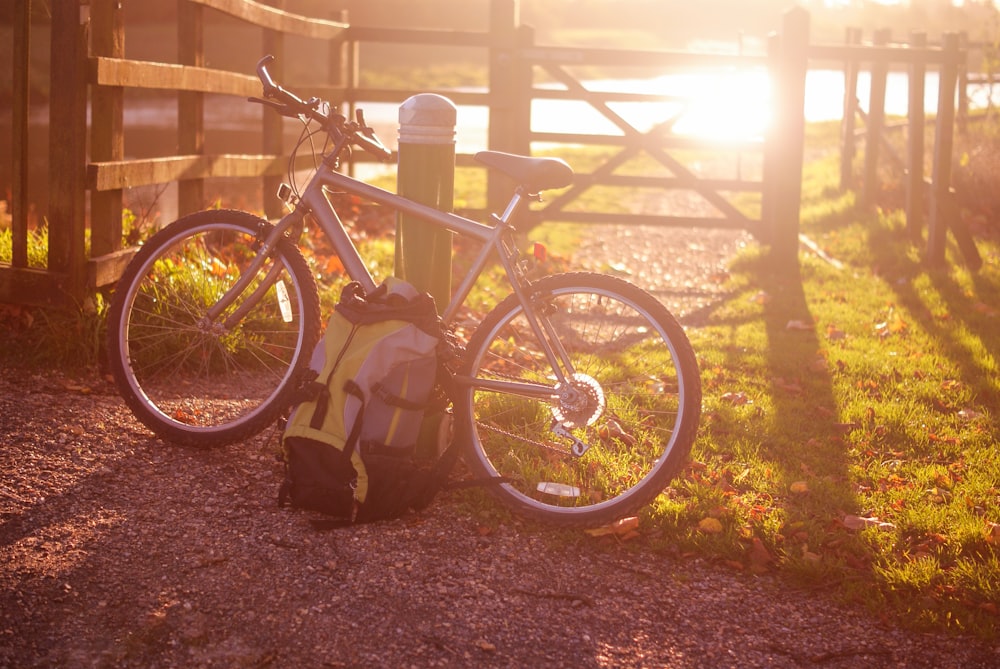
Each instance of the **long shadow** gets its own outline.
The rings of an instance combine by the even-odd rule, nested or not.
[[[839,424],[839,412],[834,393],[831,374],[821,353],[824,343],[819,340],[818,326],[804,294],[801,268],[788,273],[778,273],[764,269],[759,276],[764,290],[771,298],[764,306],[764,319],[768,341],[767,362],[773,407],[768,444],[762,445],[761,455],[784,464],[779,489],[785,493],[785,507],[788,524],[827,525],[838,515],[855,510],[857,503],[848,483],[848,461]],[[823,488],[824,495],[804,494],[793,490],[793,483],[804,482],[808,490]]]
[[[831,373],[822,354],[824,344],[804,292],[801,269],[781,274],[769,267],[767,256],[740,260],[748,265],[733,268],[752,277],[753,290],[760,290],[755,302],[762,305],[745,318],[727,321],[720,315],[711,316],[711,326],[731,327],[734,334],[739,327],[762,317],[766,338],[760,350],[748,350],[738,341],[731,342],[725,368],[762,369],[763,377],[756,382],[761,405],[755,413],[734,411],[730,417],[723,405],[723,421],[710,427],[724,451],[717,456],[739,462],[745,450],[747,461],[760,460],[768,478],[743,491],[747,504],[758,504],[765,514],[779,517],[783,525],[777,532],[763,531],[754,540],[761,540],[774,559],[780,554],[797,569],[830,571],[831,584],[837,579],[853,578],[852,572],[842,570],[845,563],[862,569],[868,563],[860,548],[843,541],[842,519],[849,514],[858,514],[858,500],[848,479],[849,461]],[[748,552],[750,567],[754,568],[752,552]],[[743,360],[743,356],[754,356],[754,360]],[[822,553],[823,559],[809,559]]]
[[[253,520],[273,505],[270,485],[266,485],[267,496],[238,494],[248,485],[270,478],[257,470],[266,467],[250,457],[260,448],[250,443],[208,451],[170,447],[137,428],[123,428],[118,416],[125,410],[120,401],[89,397],[62,390],[17,392],[17,386],[3,385],[0,408],[17,412],[0,427],[0,464],[9,475],[3,482],[0,499],[0,625],[0,666],[159,665],[158,657],[175,657],[168,664],[184,664],[178,639],[195,646],[203,645],[225,625],[219,611],[188,610],[183,604],[209,589],[216,569],[253,571],[261,555],[219,552],[215,539],[237,531],[248,534],[248,546],[258,539]],[[240,592],[233,592],[234,608],[241,602]],[[130,572],[121,565],[138,566]]]
[[[968,344],[977,338],[987,354],[995,355],[1000,349],[1000,330],[995,323],[1000,310],[1000,286],[994,278],[979,273],[972,276],[973,289],[971,293],[954,278],[953,272],[949,268],[929,269],[914,261],[903,261],[891,255],[901,253],[898,245],[872,244],[871,250],[876,259],[886,266],[893,266],[896,276],[889,276],[887,283],[895,294],[900,306],[904,306],[924,332],[938,343],[941,352],[959,368],[962,379],[995,396],[1000,392],[1000,378]],[[910,279],[925,272],[946,307],[946,312],[933,313],[925,298]]]

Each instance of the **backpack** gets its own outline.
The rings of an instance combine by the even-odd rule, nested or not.
[[[311,358],[309,381],[302,386],[282,435],[286,474],[279,492],[279,504],[314,510],[336,517],[336,525],[396,518],[408,510],[425,508],[437,492],[455,459],[450,448],[444,458],[437,447],[447,426],[445,410],[447,399],[434,388],[444,370],[438,359],[445,337],[432,297],[401,280],[389,279],[368,296],[357,282],[347,285]],[[438,420],[424,420],[430,414]]]

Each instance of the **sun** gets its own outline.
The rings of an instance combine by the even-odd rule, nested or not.
[[[690,79],[684,111],[674,127],[676,133],[705,139],[750,141],[762,138],[766,132],[771,116],[771,91],[770,81],[766,71],[754,71],[741,70]]]

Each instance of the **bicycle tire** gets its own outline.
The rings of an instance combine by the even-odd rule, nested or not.
[[[299,249],[290,240],[281,240],[269,261],[234,306],[250,295],[270,267],[278,267],[278,278],[238,323],[227,329],[220,318],[211,323],[201,320],[209,306],[215,304],[241,273],[272,226],[267,221],[249,213],[230,210],[211,210],[188,215],[160,230],[146,242],[125,270],[114,292],[108,315],[108,348],[110,371],[126,404],[144,425],[166,441],[197,447],[210,447],[235,442],[263,431],[288,405],[320,334],[319,300],[316,282]]]
[[[472,476],[498,479],[485,487],[501,502],[524,517],[562,526],[601,526],[634,513],[658,495],[683,466],[696,436],[701,406],[701,384],[696,358],[682,327],[663,305],[638,287],[614,277],[589,273],[552,274],[532,284],[529,299],[535,313],[547,319],[572,362],[575,374],[570,383],[577,393],[562,394],[558,400],[477,388],[475,379],[552,383],[553,372],[525,318],[520,302],[512,294],[493,309],[471,336],[462,371],[475,380],[459,396],[459,433]],[[574,456],[570,440],[552,433],[556,420],[587,449]]]

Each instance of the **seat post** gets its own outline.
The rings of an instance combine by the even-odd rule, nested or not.
[[[497,219],[506,225],[510,225],[510,221],[512,221],[515,215],[522,205],[525,199],[532,199],[532,196],[524,185],[519,185],[515,190],[503,213]]]

